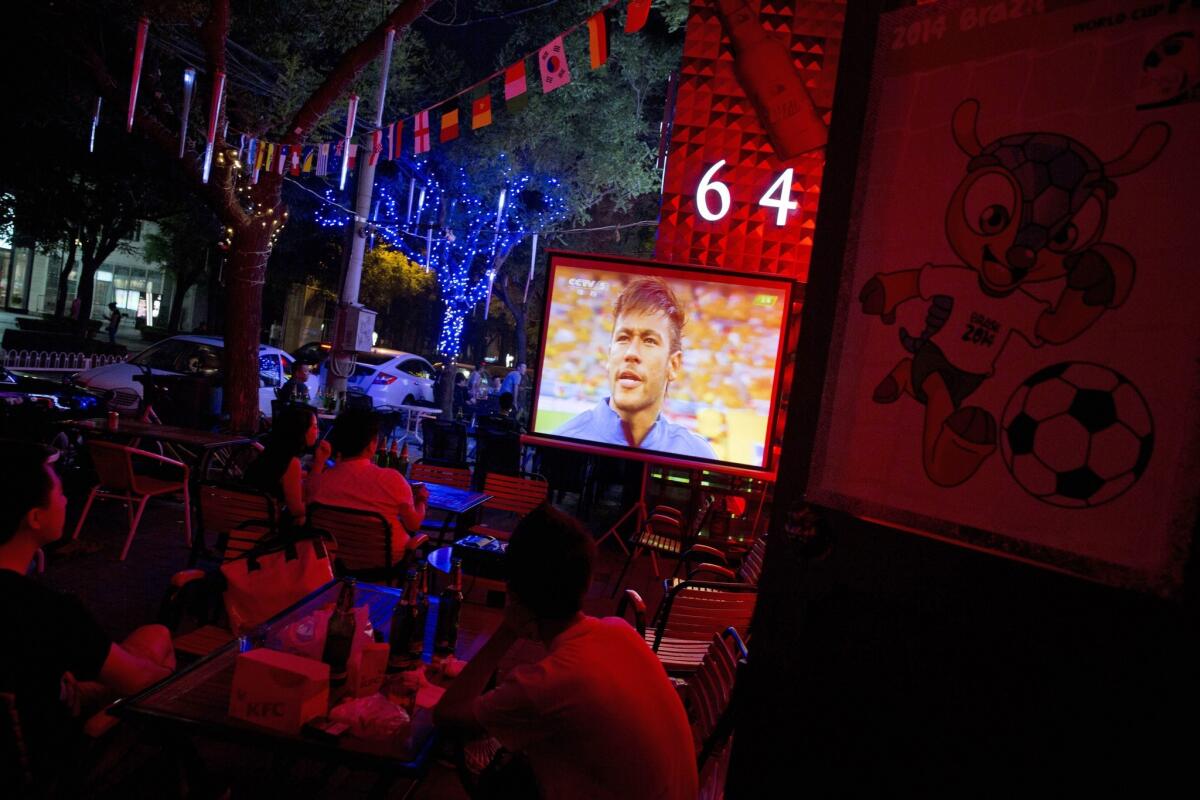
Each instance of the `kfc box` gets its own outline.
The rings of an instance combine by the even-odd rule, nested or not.
[[[302,725],[311,718],[327,713],[329,705],[329,666],[321,662],[291,654],[264,649],[256,649],[239,655],[236,661],[229,708],[230,717],[289,734],[298,734]]]

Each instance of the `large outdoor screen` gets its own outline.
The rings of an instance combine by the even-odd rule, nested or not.
[[[763,472],[772,470],[770,447],[792,283],[786,279],[691,269],[614,257],[552,252],[540,359],[538,364],[530,439],[596,452],[620,451],[614,454],[659,462],[700,461]]]

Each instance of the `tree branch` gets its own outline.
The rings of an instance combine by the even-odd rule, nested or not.
[[[214,209],[224,221],[245,225],[250,219],[235,201],[232,189],[232,170],[228,169],[218,173],[222,179],[204,184],[202,178],[202,168],[199,160],[185,160],[180,166],[186,175],[202,193],[207,196]],[[116,104],[119,108],[123,98],[117,82],[109,72],[102,58],[85,40],[77,39],[77,46],[84,64],[89,68],[101,94],[110,104]],[[139,109],[135,113],[135,124],[162,152],[166,157],[174,159],[177,155],[178,144],[176,134],[153,116]]]
[[[398,32],[406,28],[432,4],[433,0],[403,0],[374,30],[357,45],[345,53],[336,67],[331,71],[318,89],[312,94],[295,115],[285,135],[285,142],[290,145],[300,143],[307,132],[314,126],[333,103],[350,85],[363,68],[382,51],[388,29],[393,28]]]

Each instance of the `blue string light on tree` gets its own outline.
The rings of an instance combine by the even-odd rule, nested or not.
[[[466,319],[480,302],[488,299],[497,271],[513,248],[525,239],[567,216],[561,187],[556,179],[526,174],[513,177],[501,162],[499,187],[484,194],[470,182],[462,168],[446,167],[449,177],[444,186],[430,162],[404,163],[396,179],[376,183],[376,195],[380,202],[371,224],[377,237],[435,273],[444,307],[437,354],[452,361],[459,355]],[[317,211],[317,222],[324,227],[345,228],[350,217],[331,191],[325,192],[327,203]],[[415,204],[410,201],[410,182],[420,189],[419,199]]]

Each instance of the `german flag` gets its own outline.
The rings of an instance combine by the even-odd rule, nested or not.
[[[596,69],[605,64],[608,58],[608,38],[605,14],[602,10],[589,18],[587,23],[589,34],[590,58],[591,68]]]
[[[453,140],[457,138],[459,134],[458,108],[453,108],[448,111],[444,112],[441,117],[441,126],[439,140],[442,144]]]
[[[477,130],[492,124],[491,97],[488,84],[484,83],[475,88],[472,92],[472,103],[471,107],[472,121],[472,129]]]

